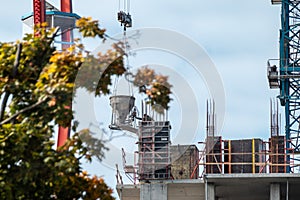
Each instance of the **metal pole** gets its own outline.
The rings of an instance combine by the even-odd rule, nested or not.
[[[208,186],[207,181],[204,177],[205,185],[205,200],[208,200],[208,187],[207,189]]]
[[[63,41],[62,49],[65,49],[69,47],[70,46],[69,44],[65,44],[65,42],[70,43],[72,39],[72,31],[71,30],[64,32],[62,35],[62,43]],[[68,13],[72,13],[72,0],[61,0],[61,11],[64,12]]]
[[[287,179],[286,185],[287,183],[286,188],[286,200],[290,199],[289,198],[289,181]]]
[[[253,137],[252,142],[252,173],[255,174],[255,140]]]
[[[38,24],[45,22],[45,0],[33,0],[33,7],[34,19],[34,23],[35,25]]]
[[[65,127],[59,126],[58,135],[58,139],[57,146],[59,147],[64,145],[66,141],[70,136],[70,127]],[[72,0],[61,0],[61,11],[63,12],[72,13]],[[65,49],[69,47],[69,44],[65,44],[64,42],[71,42],[72,36],[72,31],[70,30],[62,34],[62,40],[63,44],[62,45],[62,49]],[[67,107],[72,110],[72,106],[70,101],[70,106]]]
[[[289,23],[289,1],[287,0],[283,0],[282,3],[281,8],[282,6],[281,15],[281,27],[282,29],[280,41],[280,75],[284,75],[288,73],[285,68],[289,66],[290,65],[289,61],[290,55],[290,47],[289,42],[287,39],[289,36],[289,28],[290,30]],[[290,122],[290,98],[289,100],[290,92],[290,82],[289,78],[285,78],[287,79],[281,79],[280,82],[281,87],[280,91],[281,93],[280,95],[282,103],[285,107],[285,117],[286,125],[285,130],[286,140],[286,144],[287,164],[291,163],[290,162],[289,150],[290,148],[290,131],[291,127]],[[290,174],[290,166],[286,166],[286,172]]]

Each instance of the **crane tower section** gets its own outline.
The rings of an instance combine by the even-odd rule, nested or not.
[[[52,27],[59,28],[61,37],[61,40],[57,39],[54,41],[57,46],[58,43],[62,50],[67,48],[74,43],[73,32],[75,25],[76,20],[81,17],[72,12],[72,0],[60,0],[60,9],[55,7],[45,0],[33,0],[33,12],[27,14],[22,17],[22,20],[27,30],[28,27],[31,31],[35,25],[46,22],[49,27],[54,28]],[[58,146],[62,146],[68,138],[70,134],[70,127],[65,127],[59,126],[58,135],[58,140],[57,142]],[[39,36],[39,34],[35,34],[35,36]],[[69,107],[71,110],[71,102]]]
[[[280,92],[279,99],[281,104],[285,109],[285,126],[286,148],[286,153],[288,154],[292,152],[296,153],[300,153],[300,0],[271,0],[272,4],[276,4],[281,5],[281,18],[280,41],[279,54],[280,52],[279,69],[275,66],[271,66],[269,62],[268,71],[268,76],[271,89],[272,88],[279,88]],[[288,155],[287,162],[290,162]]]

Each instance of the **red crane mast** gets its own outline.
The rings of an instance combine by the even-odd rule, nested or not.
[[[33,6],[34,20],[34,24],[39,24],[46,21],[46,17],[45,0],[33,0]]]
[[[34,23],[35,25],[41,23],[46,22],[46,1],[44,0],[33,0],[33,9]],[[69,137],[70,135],[70,127],[65,127],[59,126],[58,130],[58,134],[57,145],[59,147],[63,145]],[[71,13],[72,13],[72,0],[61,0],[60,3],[62,12]],[[62,34],[62,42],[70,43],[71,41],[71,30],[68,31]],[[62,46],[63,50],[69,46],[67,43],[67,45],[63,43]],[[71,106],[68,108],[71,109]]]

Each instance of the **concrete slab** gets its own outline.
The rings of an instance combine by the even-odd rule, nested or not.
[[[229,200],[248,200],[253,199],[266,200],[270,200],[270,185],[275,183],[280,185],[280,199],[285,199],[287,194],[288,196],[289,199],[299,199],[300,195],[300,190],[295,188],[300,188],[300,174],[284,174],[279,174],[209,174],[204,177],[206,182],[215,184],[216,199]],[[287,193],[287,188],[289,189],[289,192]],[[286,186],[288,182],[289,187]]]
[[[262,200],[270,200],[271,184],[277,184],[280,188],[280,199],[286,199],[287,195],[289,200],[299,199],[300,195],[300,174],[209,174],[204,176],[204,180],[195,179],[177,180],[151,181],[151,184],[161,184],[164,189],[160,193],[166,195],[168,200],[205,200],[205,181],[209,184],[213,184],[215,189],[214,194],[216,200],[251,200],[255,199]],[[121,200],[145,200],[140,195],[140,184],[136,185],[118,185],[117,188],[118,193]],[[278,199],[278,188],[274,191],[277,196],[272,198]],[[144,193],[146,199],[148,198],[147,193]],[[160,191],[158,188],[156,191]]]
[[[203,180],[192,179],[173,180],[155,181],[151,181],[151,183],[141,183],[137,185],[117,185],[118,194],[121,200],[165,200],[163,199],[172,200],[205,200],[205,189]],[[142,192],[140,191],[142,187]]]

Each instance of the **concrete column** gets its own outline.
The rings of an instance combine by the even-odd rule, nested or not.
[[[140,200],[166,200],[168,199],[167,194],[168,196],[167,189],[167,185],[163,183],[144,183],[146,184],[141,184],[140,193]]]
[[[271,183],[270,186],[270,200],[280,200],[280,184],[278,183]]]
[[[215,200],[215,185],[212,183],[206,183],[206,198],[204,199],[209,200]]]

